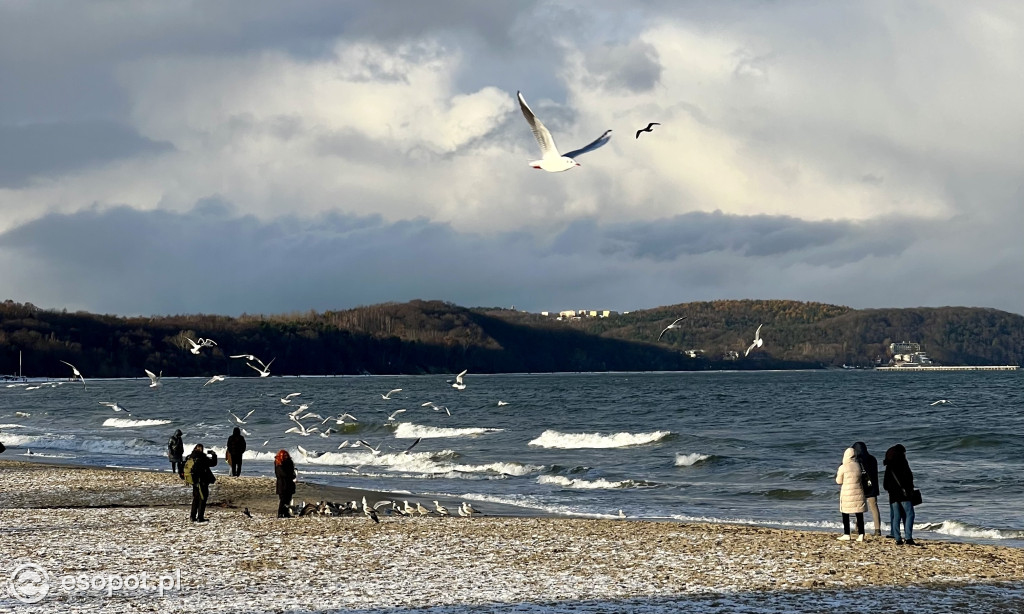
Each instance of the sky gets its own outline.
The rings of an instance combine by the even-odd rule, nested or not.
[[[512,307],[533,312],[583,308],[627,311],[718,299],[791,299],[863,308],[969,306],[1024,313],[1024,4],[1010,0],[809,3],[798,1],[477,2],[472,0],[367,2],[227,0],[217,2],[0,0],[0,298],[51,308],[126,315],[288,313],[425,299],[473,307]],[[613,130],[609,144],[579,157],[580,166],[559,174],[529,167],[541,153],[515,98],[520,90],[564,153]],[[635,137],[649,121],[661,124]]]

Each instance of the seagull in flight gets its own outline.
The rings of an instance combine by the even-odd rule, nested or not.
[[[195,355],[199,355],[202,348],[216,346],[217,344],[211,339],[199,338],[197,342],[188,337],[184,338],[190,343],[191,347],[189,351]]]
[[[952,401],[945,399],[940,399],[933,402],[929,405],[933,406],[941,404],[953,404]]]
[[[388,417],[386,421],[389,422],[394,422],[396,416],[407,411],[406,409],[399,409],[394,412],[390,415]]]
[[[99,404],[109,407],[116,412],[124,411],[127,415],[131,415],[129,411],[122,406],[115,402],[99,402]]]
[[[659,342],[663,336],[668,330],[676,328],[680,328],[679,322],[686,319],[688,316],[684,316],[677,319],[663,329],[659,335],[658,340]]]
[[[81,380],[84,387],[85,383],[84,378],[78,368],[66,361],[61,360],[59,361],[71,367],[73,372],[74,378],[77,378]]]
[[[214,375],[208,380],[204,383],[204,387],[210,384],[226,380],[226,377],[221,375]]]
[[[162,369],[159,374],[155,374],[151,371],[145,368],[145,372],[151,381],[150,386],[152,388],[160,387],[161,385]]]
[[[587,153],[604,145],[610,140],[612,130],[607,130],[593,142],[579,149],[568,152],[564,155],[560,154],[549,131],[535,115],[527,104],[521,92],[517,92],[521,110],[529,125],[540,147],[542,155],[541,159],[529,162],[531,167],[549,172],[560,172],[568,170],[580,165],[575,159],[579,155]]]
[[[283,405],[290,405],[292,401],[292,397],[298,396],[302,394],[297,392],[295,393],[290,393],[280,399],[280,400]]]
[[[262,368],[258,368],[254,365],[248,361],[246,364],[258,372],[261,378],[270,376],[269,368],[270,364],[272,364],[276,358],[272,360],[265,364],[257,358],[255,360],[259,363]]]
[[[239,425],[246,424],[246,420],[248,419],[250,415],[257,410],[253,409],[244,416],[245,417],[240,418],[232,412],[229,411],[229,413]]]
[[[358,440],[355,445],[365,447],[370,450],[373,455],[375,456],[380,454],[380,450],[381,444],[378,444],[376,448],[372,446],[364,440]]]
[[[662,124],[655,122],[649,122],[646,128],[640,129],[636,131],[636,138],[637,140],[642,132],[653,132],[653,126]]]
[[[415,441],[404,450],[403,450],[402,454],[406,454],[414,448],[421,440],[422,439],[418,437]]]
[[[387,394],[383,394],[381,395],[382,399],[386,400],[390,400],[392,394],[402,391],[402,390],[403,389],[399,388],[398,389],[394,389],[390,390]]]
[[[763,324],[760,324],[756,330],[753,342],[751,344],[746,350],[744,354],[745,358],[755,347],[761,347],[763,344],[763,340],[760,336],[760,331]]]
[[[432,402],[428,401],[420,406],[427,406],[431,407],[435,411],[444,411],[449,416],[451,415],[450,410],[445,406],[439,406]]]
[[[463,376],[467,373],[468,369],[461,371],[456,377],[454,382],[451,387],[461,390],[467,388],[463,380]]]

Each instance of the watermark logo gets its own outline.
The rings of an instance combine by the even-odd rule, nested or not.
[[[49,573],[42,567],[34,563],[23,563],[14,568],[8,581],[9,592],[12,597],[23,603],[30,604],[39,602],[50,592]]]
[[[107,573],[64,575],[51,578],[47,570],[40,565],[32,562],[25,562],[17,565],[12,571],[8,579],[8,591],[10,596],[23,603],[30,604],[38,603],[56,589],[65,593],[82,592],[98,592],[110,597],[116,592],[126,591],[155,593],[162,598],[168,590],[181,590],[181,575],[180,568],[171,573],[151,575],[147,572],[133,574]]]

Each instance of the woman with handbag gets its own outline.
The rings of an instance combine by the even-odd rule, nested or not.
[[[888,493],[892,515],[892,529],[897,545],[907,544],[912,546],[916,544],[913,539],[913,526],[915,514],[912,499],[914,491],[913,475],[906,458],[906,449],[901,443],[887,449],[883,463],[885,467],[883,482],[883,487]],[[903,522],[906,541],[901,537],[900,526]]]

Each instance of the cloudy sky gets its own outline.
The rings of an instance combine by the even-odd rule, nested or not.
[[[659,2],[293,1],[141,2],[0,0],[0,299],[114,314],[265,313],[335,309],[418,298],[537,311],[576,308],[635,310],[692,301],[749,298],[818,301],[855,307],[980,306],[1024,313],[1024,7],[1017,1],[808,3],[803,1]],[[515,101],[520,89],[563,151],[578,148],[612,128],[611,143],[580,158],[581,167],[553,175],[528,166],[540,151]],[[662,124],[638,139],[633,134],[652,120]]]

